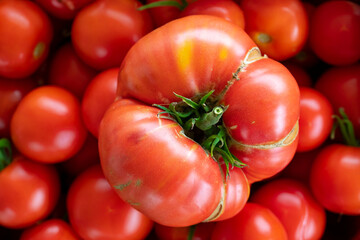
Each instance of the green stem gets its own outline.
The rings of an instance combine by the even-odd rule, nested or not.
[[[352,123],[348,118],[343,108],[339,108],[339,110],[340,116],[336,115],[331,116],[335,119],[335,120],[331,133],[331,139],[335,139],[335,130],[336,130],[338,126],[343,137],[346,144],[350,146],[360,146],[360,142],[356,139],[354,128]]]
[[[11,163],[12,157],[12,153],[11,144],[9,140],[5,138],[1,138],[0,141],[0,171],[2,170]]]
[[[218,107],[214,107],[212,111],[208,113],[204,113],[196,122],[195,125],[200,129],[204,131],[209,130],[213,126],[219,122],[223,114],[227,108],[220,106],[216,106]]]
[[[159,7],[170,6],[175,7],[182,11],[187,5],[187,2],[183,0],[182,1],[182,3],[176,2],[178,1],[170,0],[162,0],[164,1],[159,1],[150,3],[142,6],[137,9],[140,11],[141,11],[152,8]]]
[[[196,225],[193,225],[189,227],[189,232],[188,233],[187,240],[193,240],[194,234],[196,229]]]

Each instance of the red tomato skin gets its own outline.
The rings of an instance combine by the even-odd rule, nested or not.
[[[7,78],[24,78],[29,76],[37,70],[44,61],[48,54],[50,42],[52,41],[53,31],[50,21],[47,16],[40,7],[31,1],[21,0],[17,1],[7,0],[0,1],[0,37],[0,76]]]
[[[82,115],[85,125],[90,132],[97,138],[99,134],[99,128],[101,120],[107,109],[114,101],[116,97],[117,87],[117,83],[119,68],[111,68],[100,73],[93,78],[90,82],[85,91],[81,104],[81,111]]]
[[[210,15],[219,17],[231,22],[243,29],[245,28],[245,21],[243,12],[239,5],[232,0],[197,0],[186,7],[181,13],[178,17],[183,17],[191,15]]]
[[[360,42],[360,5],[351,1],[328,1],[330,2],[325,2],[318,6],[315,10],[312,17],[309,37],[310,45],[313,50],[320,59],[325,62],[332,65],[348,65],[356,63],[360,58],[360,47],[358,43]]]
[[[0,225],[9,228],[19,229],[32,225],[48,216],[54,208],[59,197],[60,191],[60,182],[58,174],[56,170],[53,166],[34,162],[20,155],[13,158],[13,162],[0,172],[0,185],[2,186],[0,190]]]
[[[305,43],[308,35],[308,18],[304,7],[301,1],[297,0],[242,0],[240,6],[244,12],[246,25],[245,30],[251,37],[259,47],[263,53],[276,60],[281,61],[288,59],[296,55],[301,50]],[[266,34],[271,38],[269,42],[263,42],[259,36],[260,32]]]
[[[13,114],[17,106],[23,97],[29,92],[37,86],[34,80],[30,78],[22,79],[18,79],[15,81],[11,79],[1,78],[0,76],[0,137],[10,137],[10,122]]]
[[[118,96],[137,99],[149,104],[174,102],[179,100],[174,93],[190,98],[199,94],[203,94],[215,89],[214,95],[218,95],[232,78],[248,51],[256,46],[243,30],[224,20],[214,16],[194,15],[178,19],[155,30],[138,41],[136,45],[130,49],[120,68],[118,87]],[[141,64],[142,68],[137,68],[138,64]],[[165,68],[159,66],[167,66]]]
[[[330,102],[323,94],[316,90],[312,88],[306,87],[300,87],[300,105],[299,136],[299,140],[297,150],[297,152],[301,152],[313,150],[317,148],[322,144],[329,138],[331,130],[333,125],[333,121],[332,116],[334,113],[332,106]]]
[[[298,140],[297,135],[298,131],[299,105],[299,90],[296,81],[284,66],[268,58],[265,58],[249,64],[244,71],[239,73],[239,80],[233,84],[225,94],[222,104],[229,107],[223,116],[223,122],[233,139],[231,143],[231,150],[240,160],[248,165],[243,169],[250,183],[271,177],[282,170],[291,160],[295,152]]]
[[[279,219],[285,227],[289,240],[292,239],[312,240],[320,239],[324,232],[326,224],[326,217],[324,208],[317,202],[307,187],[303,184],[295,180],[283,178],[271,181],[262,186],[255,192],[253,194],[250,201],[257,203],[269,208]]]
[[[65,0],[61,1],[53,0],[35,0],[35,2],[41,6],[51,15],[57,18],[62,19],[69,20],[73,19],[76,15],[81,9],[89,4],[95,0]]]
[[[283,63],[293,76],[298,84],[299,86],[308,87],[312,87],[313,85],[313,83],[309,73],[305,68],[305,67],[300,65],[300,63],[296,63],[293,61],[287,61]]]
[[[150,17],[146,11],[137,11],[140,4],[137,0],[126,0],[122,1],[112,0],[96,1],[82,9],[76,16],[73,23],[71,32],[72,38],[72,42],[76,52],[83,61],[97,70],[104,70],[110,68],[119,66],[130,47],[137,41],[153,29],[152,23]],[[88,26],[92,26],[90,29]]]
[[[345,112],[350,120],[353,124],[355,131],[356,136],[359,137],[360,135],[360,70],[360,64],[355,64],[353,65],[343,66],[330,68],[323,73],[318,80],[315,85],[315,89],[319,91],[326,96],[331,103],[333,107],[335,113],[338,114],[338,110],[340,107],[344,108]]]
[[[310,174],[310,183],[313,194],[322,205],[328,210],[337,213],[352,215],[356,215],[360,214],[360,177],[359,173],[360,169],[360,148],[338,144],[331,144],[323,149],[317,156],[312,166]]]
[[[94,165],[77,177],[70,187],[67,198],[67,203],[69,218],[71,225],[80,237],[84,239],[103,240],[129,240],[144,239],[149,233],[153,226],[153,222],[147,217],[133,208],[128,204],[119,198],[103,175],[100,165]]]
[[[202,149],[200,145],[182,134],[183,129],[174,121],[156,117],[161,109],[140,104],[123,104],[123,100],[118,100],[109,107],[100,125],[99,148],[101,164],[105,175],[120,197],[153,220],[163,225],[177,227],[189,226],[203,221],[211,215],[223,200],[224,188],[224,177],[219,165]],[[131,128],[127,124],[131,122]],[[140,165],[147,166],[139,168]]]
[[[80,239],[76,234],[69,224],[63,220],[59,219],[50,219],[43,222],[38,225],[33,226],[25,230],[21,235],[20,240],[42,240],[46,239],[57,240],[80,240]]]
[[[60,87],[54,86],[42,86],[33,90],[24,97],[15,111],[11,120],[11,137],[15,146],[21,153],[30,158],[37,161],[47,163],[54,163],[64,161],[76,154],[82,146],[86,138],[87,132],[81,118],[80,109],[80,104],[76,97],[68,91]]]
[[[212,233],[211,240],[255,240],[259,239],[276,240],[287,240],[287,234],[285,229],[283,225],[273,212],[267,208],[259,204],[248,202],[245,206],[242,211],[232,218],[227,220],[216,223],[216,224]]]
[[[49,83],[55,85],[65,88],[71,92],[81,100],[83,96],[85,90],[92,78],[96,76],[97,72],[96,70],[87,65],[77,56],[71,43],[68,43],[58,49],[55,53],[49,65]]]

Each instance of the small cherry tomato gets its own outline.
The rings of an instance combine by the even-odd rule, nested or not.
[[[45,12],[36,4],[32,1],[24,0],[19,0],[15,1],[11,0],[2,0],[0,3],[0,59],[0,76],[8,78],[22,78],[27,77],[36,71],[44,61],[48,54],[51,41],[52,41],[53,31],[51,23]]]
[[[286,231],[284,226],[275,214],[269,209],[259,204],[248,202],[242,210],[237,215],[232,218],[216,223],[212,235],[211,240],[254,240],[261,239],[286,240],[288,239]]]
[[[315,10],[311,21],[309,39],[311,48],[320,59],[329,64],[336,65],[347,65],[355,63],[360,59],[360,5],[354,2],[348,1],[326,1],[318,6]]]
[[[146,237],[152,229],[153,223],[150,219],[135,209],[129,204],[121,200],[117,195],[103,175],[100,165],[97,165],[90,168],[77,177],[70,187],[67,198],[68,213],[71,225],[74,229],[83,239],[101,240],[105,239],[109,240],[113,239],[118,240],[142,239]]]
[[[23,156],[20,155],[15,157],[11,163],[0,172],[0,225],[10,228],[23,228],[32,225],[48,216],[54,208],[59,197],[60,191],[60,182],[58,174],[55,168],[50,165],[46,165],[29,160]]]
[[[39,162],[50,163],[60,162],[68,159],[77,153],[82,146],[86,138],[87,131],[81,118],[80,108],[80,104],[76,97],[68,91],[60,87],[54,86],[43,86],[34,89],[23,98],[15,111],[11,120],[11,137],[16,148],[23,154],[28,157]]]
[[[76,234],[69,224],[63,220],[59,219],[50,219],[33,226],[25,230],[22,234],[19,240],[75,240],[80,240],[80,239]]]

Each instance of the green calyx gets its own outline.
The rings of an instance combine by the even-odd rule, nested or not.
[[[343,108],[339,108],[339,112],[340,116],[336,115],[331,116],[336,120],[334,123],[331,133],[331,139],[335,139],[335,132],[338,126],[343,137],[346,144],[350,146],[360,147],[360,141],[356,139],[354,128],[352,123],[348,118]]]
[[[138,8],[139,11],[142,11],[148,9],[159,7],[170,6],[178,8],[180,11],[184,10],[187,6],[188,4],[186,0],[183,0],[180,2],[173,0],[160,0],[162,1],[158,1],[146,4]]]
[[[11,163],[12,159],[12,153],[11,144],[9,140],[5,138],[1,138],[0,141],[0,171],[2,170]]]
[[[167,107],[157,104],[153,105],[163,110],[159,115],[164,118],[170,118],[178,122],[183,127],[185,135],[197,141],[203,148],[207,150],[214,159],[218,161],[221,156],[226,166],[226,173],[227,177],[231,166],[232,167],[244,167],[246,165],[230,152],[227,143],[230,137],[222,123],[222,119],[223,113],[227,110],[228,106],[219,105],[215,99],[210,96],[214,93],[214,89],[200,98],[190,99],[174,93],[178,97],[183,101],[170,103]]]

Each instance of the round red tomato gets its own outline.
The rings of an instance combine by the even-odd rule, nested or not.
[[[60,162],[68,159],[78,152],[82,146],[86,138],[87,132],[81,118],[80,108],[80,104],[76,97],[66,90],[60,87],[54,86],[43,86],[34,89],[23,98],[15,111],[11,120],[11,137],[15,146],[21,153],[30,158],[39,162],[50,163]]]
[[[91,80],[97,73],[94,69],[84,63],[77,55],[72,46],[70,42],[61,47],[55,52],[53,57],[49,65],[49,75],[48,80],[49,84],[57,85],[66,89],[71,92],[81,100],[84,92],[87,86]]]
[[[105,113],[107,109],[115,100],[116,96],[117,84],[117,80],[119,68],[111,68],[100,73],[91,80],[85,91],[81,104],[81,111],[82,115],[85,125],[90,132],[97,138],[99,133],[99,128],[101,120]]]
[[[262,56],[254,43],[241,28],[218,17],[202,15],[194,15],[175,20],[159,28],[140,39],[129,51],[120,68],[117,97],[122,98],[111,105],[102,120],[99,133],[99,153],[104,172],[111,185],[123,189],[116,192],[126,201],[130,201],[133,206],[160,224],[171,226],[188,226],[200,222],[228,218],[239,212],[248,198],[249,190],[247,178],[252,182],[272,176],[283,169],[292,158],[296,149],[299,112],[299,90],[296,81],[286,68],[278,62]],[[247,166],[241,169],[241,162],[245,162]],[[136,99],[142,102],[132,101],[126,98]],[[163,111],[171,112],[169,117]],[[231,164],[237,166],[232,169]],[[152,104],[161,104],[156,107]]]
[[[360,5],[351,1],[329,1],[321,4],[315,10],[312,17],[309,38],[311,47],[318,57],[327,63],[334,65],[347,65],[355,63],[360,59]]]
[[[149,233],[154,223],[147,217],[133,208],[131,205],[121,200],[114,191],[105,178],[99,165],[90,168],[77,177],[70,187],[67,198],[67,203],[68,213],[71,225],[81,238],[85,239],[100,240],[106,239],[123,240],[129,240],[144,239]]]
[[[276,60],[285,60],[296,55],[303,47],[306,41],[308,34],[308,18],[304,6],[300,0],[243,0],[241,3],[241,7],[244,12],[245,18],[245,30],[251,37],[259,47],[263,53]]]
[[[31,1],[23,0],[14,1],[12,0],[2,0],[0,3],[0,59],[0,76],[8,78],[21,78],[26,77],[34,73],[45,59],[47,57],[53,33],[52,27],[50,21],[47,16],[40,7]]]
[[[34,0],[42,7],[51,15],[57,18],[64,19],[73,19],[80,10],[82,8],[94,1],[95,0],[60,0],[62,1],[54,0]]]
[[[312,166],[310,176],[310,182],[312,191],[319,202],[328,210],[334,212],[343,214],[356,215],[360,214],[360,164],[360,147],[349,146],[338,144],[333,144],[324,148],[317,156]]]
[[[25,230],[21,235],[20,240],[76,240],[80,240],[80,238],[76,235],[74,231],[68,223],[63,220],[59,219],[49,219],[37,225],[35,225]]]
[[[232,218],[216,223],[212,235],[211,240],[255,240],[259,239],[276,240],[286,240],[288,239],[286,231],[283,225],[280,221],[270,209],[259,204],[248,202],[245,206],[237,215]]]
[[[299,135],[299,140],[297,150],[298,152],[302,152],[312,150],[319,147],[322,144],[329,138],[333,123],[333,117],[332,119],[333,111],[332,106],[330,102],[323,94],[316,90],[312,88],[306,87],[300,87],[300,104]]]
[[[324,232],[326,224],[325,210],[315,199],[308,188],[304,185],[296,180],[284,179],[278,179],[269,182],[262,186],[255,192],[251,198],[251,201],[262,205],[268,208],[277,216],[284,226],[288,235],[288,239],[299,240],[315,240],[320,239]]]
[[[10,165],[3,169],[0,173],[0,225],[10,228],[23,228],[32,225],[48,216],[54,208],[59,197],[60,189],[60,183],[58,174],[54,167],[50,165],[45,165],[29,160],[22,156],[16,156]]]
[[[72,25],[71,38],[76,52],[84,62],[96,69],[101,70],[119,66],[130,47],[143,36],[152,30],[153,26],[150,17],[146,11],[137,11],[141,3],[136,0],[125,0],[121,1],[115,0],[102,0],[96,1],[85,7],[77,14]]]
[[[354,65],[335,67],[330,68],[324,72],[322,74],[318,80],[315,85],[315,89],[321,92],[331,103],[333,107],[335,113],[338,113],[339,108],[343,108],[350,121],[351,121],[355,130],[355,134],[360,137],[360,70],[360,64],[354,64]]]

